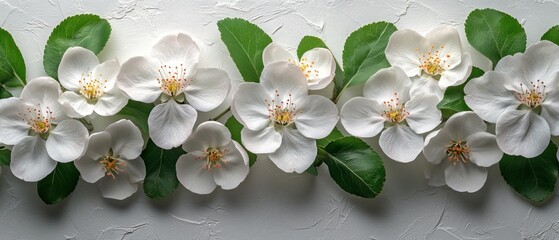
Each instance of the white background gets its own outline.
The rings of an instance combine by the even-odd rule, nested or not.
[[[3,168],[0,178],[0,239],[423,239],[559,239],[559,203],[555,197],[542,206],[531,205],[510,189],[502,179],[497,166],[491,168],[487,184],[481,191],[473,194],[456,193],[446,187],[434,188],[428,186],[424,177],[422,159],[406,165],[386,159],[387,180],[383,191],[375,200],[362,199],[343,192],[328,175],[327,166],[321,166],[319,177],[281,173],[268,159],[261,158],[253,167],[246,181],[233,191],[218,190],[208,196],[197,196],[180,187],[168,200],[154,201],[144,196],[142,190],[126,201],[103,200],[96,186],[80,181],[73,195],[57,206],[45,206],[37,196],[35,184],[23,182],[13,177],[8,168]],[[345,38],[362,25],[377,21],[392,21],[399,29],[410,28],[422,33],[441,24],[453,25],[464,35],[463,24],[469,12],[476,8],[495,8],[515,16],[526,28],[529,44],[534,43],[550,27],[559,23],[558,2],[550,0],[500,1],[434,0],[416,1],[393,0],[347,1],[339,0],[317,1],[296,0],[267,2],[261,1],[163,1],[141,0],[96,1],[76,0],[67,2],[56,0],[29,1],[0,0],[0,26],[12,33],[26,60],[28,79],[44,75],[42,55],[47,38],[54,27],[66,17],[79,13],[95,13],[109,20],[113,30],[109,43],[100,56],[104,60],[116,57],[122,62],[133,56],[147,54],[154,43],[165,34],[181,31],[193,36],[202,49],[202,67],[219,67],[225,69],[236,84],[242,80],[219,37],[216,22],[224,17],[241,17],[256,23],[271,35],[273,39],[293,50],[304,35],[315,35],[323,38],[336,57],[340,59]],[[477,55],[473,64],[487,69],[488,62]]]

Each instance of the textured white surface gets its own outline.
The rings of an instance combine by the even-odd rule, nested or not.
[[[14,178],[7,168],[3,168],[0,178],[0,239],[423,239],[559,239],[559,202],[554,198],[543,206],[532,206],[508,188],[500,176],[498,166],[492,166],[487,184],[480,192],[473,194],[456,193],[446,188],[433,188],[428,186],[423,176],[423,161],[407,164],[386,161],[387,179],[384,191],[374,200],[360,199],[344,192],[329,178],[326,166],[321,166],[319,177],[282,173],[266,159],[260,159],[252,169],[246,181],[233,191],[217,191],[207,196],[198,196],[181,188],[166,201],[154,201],[147,198],[140,192],[123,202],[102,199],[96,186],[81,181],[72,196],[58,206],[46,206],[37,197],[35,184],[24,183]],[[412,0],[377,0],[361,1],[339,0],[317,1],[295,0],[269,2],[232,0],[164,1],[149,0],[63,1],[0,0],[0,26],[11,32],[22,51],[27,64],[28,79],[44,75],[42,60],[44,45],[52,29],[65,17],[79,13],[94,13],[108,19],[113,29],[110,41],[101,55],[102,60],[116,57],[122,62],[133,56],[147,54],[151,47],[163,34],[181,31],[191,34],[202,48],[202,67],[223,67],[235,82],[239,82],[241,78],[219,37],[216,22],[224,17],[241,17],[256,23],[271,35],[273,39],[294,50],[303,35],[315,35],[324,39],[339,60],[347,34],[363,25],[375,21],[393,21],[400,29],[411,28],[423,33],[440,24],[451,24],[463,32],[463,23],[471,9],[490,7],[504,11],[518,18],[527,30],[529,44],[535,42],[548,28],[559,23],[558,2],[551,0],[518,1]],[[473,64],[485,68],[489,64],[478,55]]]

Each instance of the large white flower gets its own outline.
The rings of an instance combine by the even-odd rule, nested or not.
[[[423,147],[423,138],[421,134],[431,131],[441,122],[441,112],[437,108],[438,99],[434,96],[420,94],[410,97],[410,89],[413,83],[401,68],[391,67],[377,71],[365,84],[363,91],[363,97],[356,97],[347,102],[342,108],[340,114],[341,122],[346,130],[352,135],[364,138],[374,137],[380,133],[379,144],[385,154],[392,159],[401,162],[410,162],[417,158]]]
[[[299,59],[290,53],[277,43],[271,43],[263,50],[263,61],[264,65],[276,62],[289,62],[298,66],[303,73],[307,80],[308,85],[308,89],[313,90],[323,89],[330,84],[334,77],[336,68],[336,63],[330,50],[323,48],[314,48],[304,53],[300,59]]]
[[[241,134],[243,144],[249,151],[259,154],[268,154],[269,158],[283,171],[300,173],[306,170],[313,162],[317,154],[316,139],[324,138],[331,132],[338,120],[338,112],[336,106],[324,96],[308,95],[307,79],[296,65],[285,62],[275,62],[265,66],[259,83],[245,83],[240,86],[233,99],[232,111],[236,118],[244,125]]]
[[[144,180],[146,173],[144,162],[140,156],[144,142],[140,130],[130,120],[120,120],[108,126],[104,131],[92,134],[89,139],[89,143],[84,156],[80,159],[75,161],[75,165],[84,180],[90,183],[94,183],[100,180],[99,189],[104,197],[121,200],[127,198],[137,191],[139,183]]]
[[[197,45],[188,35],[180,33],[165,36],[154,46],[150,57],[134,57],[125,62],[118,77],[117,84],[131,99],[147,103],[160,102],[151,112],[148,119],[150,137],[157,146],[167,149],[179,146],[185,141],[192,132],[197,116],[197,111],[207,112],[216,108],[224,101],[230,88],[230,82],[226,73],[220,69],[210,68],[197,68],[200,53]]]
[[[115,59],[100,64],[96,55],[90,50],[79,47],[72,47],[67,50],[63,56],[58,70],[58,74],[60,83],[67,91],[60,96],[59,101],[68,115],[74,118],[80,118],[91,115],[94,112],[102,116],[112,116],[119,112],[128,102],[128,98],[115,86],[116,78],[120,69],[119,62]]]
[[[176,170],[178,179],[184,187],[195,193],[202,194],[206,194],[210,193],[219,185],[223,189],[228,190],[236,188],[246,177],[249,171],[248,154],[240,144],[232,140],[230,132],[223,124],[213,121],[201,123],[196,130],[183,145],[183,149],[188,153],[181,156],[176,164]]]
[[[559,135],[559,90],[558,86],[559,70],[559,46],[547,41],[542,41],[531,46],[523,53],[518,53],[512,56],[507,56],[500,60],[494,71],[489,71],[479,78],[473,79],[467,83],[464,89],[466,104],[484,120],[496,124],[496,132],[497,142],[502,150],[509,155],[519,155],[530,158],[540,155],[545,150],[549,143],[551,135]]]
[[[88,131],[79,121],[68,118],[58,101],[61,91],[59,83],[48,77],[41,77],[29,81],[22,91],[20,98],[14,97],[0,100],[0,143],[13,146],[10,167],[15,176],[25,181],[32,182],[39,181],[53,171],[56,166],[57,162],[70,162],[80,157],[87,145]]]
[[[443,26],[431,30],[425,37],[412,30],[405,29],[397,31],[391,35],[385,53],[387,59],[392,66],[397,66],[403,69],[408,76],[412,78],[413,84],[411,91],[412,96],[421,92],[431,95],[436,95],[440,102],[444,95],[444,91],[450,86],[454,86],[459,85],[465,82],[471,72],[472,66],[472,62],[470,54],[463,51],[459,35],[456,29],[448,26]]]
[[[436,186],[441,186],[445,184],[456,191],[463,192],[476,192],[483,186],[487,178],[487,167],[491,166],[499,162],[503,155],[503,153],[497,144],[495,136],[485,131],[487,127],[484,121],[477,115],[473,112],[469,111],[455,114],[447,120],[443,128],[429,134],[426,138],[423,153],[430,164],[426,171],[426,175],[430,180],[430,184]]]

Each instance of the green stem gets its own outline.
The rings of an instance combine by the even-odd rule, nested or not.
[[[229,107],[222,112],[212,119],[209,120],[217,121],[227,113],[230,112],[231,108],[232,107]]]

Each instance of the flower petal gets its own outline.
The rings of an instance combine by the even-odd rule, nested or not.
[[[87,157],[96,161],[102,157],[108,154],[111,149],[111,134],[105,131],[101,131],[101,132],[94,133],[89,137],[88,144],[87,148],[85,152],[84,157]]]
[[[104,91],[108,91],[113,89],[115,85],[117,77],[119,73],[120,69],[120,64],[118,60],[117,59],[113,59],[102,63],[97,66],[93,70],[93,78],[97,78],[100,81],[104,82],[104,87],[105,87]]]
[[[236,117],[244,126],[254,131],[260,130],[268,126],[270,122],[269,109],[267,104],[271,104],[271,98],[260,84],[254,83],[242,83],[233,98],[232,105],[237,116]]]
[[[464,112],[456,113],[447,120],[445,124],[444,128],[447,129],[451,139],[457,141],[464,140],[469,136],[476,133],[481,132],[486,132],[487,126],[483,120],[475,113],[471,111],[466,111]]]
[[[241,138],[243,146],[245,146],[247,150],[256,154],[263,154],[275,152],[280,146],[282,141],[282,135],[275,131],[274,126],[270,126],[261,130],[253,131],[245,127],[241,131]]]
[[[497,143],[504,153],[511,155],[520,155],[530,159],[541,154],[548,146],[550,139],[550,128],[546,121],[540,116],[529,110],[511,110],[503,113],[496,122],[496,133]]]
[[[195,193],[200,194],[209,194],[215,189],[217,185],[214,180],[213,174],[209,170],[204,167],[205,162],[196,158],[193,154],[188,153],[181,156],[176,163],[176,167],[177,177],[180,183],[187,189]]]
[[[376,136],[384,127],[385,119],[382,115],[382,107],[377,101],[363,97],[355,97],[344,104],[340,112],[340,119],[343,126],[351,135],[364,138],[368,138]]]
[[[462,62],[462,45],[460,39],[459,33],[454,27],[446,26],[441,26],[431,30],[426,36],[426,38],[434,49],[438,51],[439,54],[443,59],[448,68],[453,68]]]
[[[296,102],[296,106],[303,112],[298,113],[295,120],[295,124],[299,132],[308,138],[319,139],[328,136],[338,122],[338,110],[335,104],[325,97],[317,95],[312,95],[308,96],[304,96]]]
[[[549,126],[551,131],[551,135],[555,136],[559,135],[559,90],[554,90],[548,94],[541,106],[542,106],[540,116],[544,118],[547,122]]]
[[[117,78],[117,86],[129,97],[134,100],[149,103],[153,102],[163,93],[157,80],[159,77],[158,69],[160,68],[159,63],[152,59],[144,57],[134,57],[125,62],[121,67],[120,73]]]
[[[462,56],[462,61],[458,65],[451,69],[446,70],[441,74],[441,78],[439,80],[439,87],[442,89],[446,89],[450,86],[457,86],[463,84],[467,79],[471,73],[472,69],[472,61],[471,57],[469,53],[464,53]]]
[[[146,173],[146,169],[144,160],[140,157],[133,159],[128,159],[126,162],[126,171],[128,178],[131,183],[137,183],[141,182],[145,179]]]
[[[107,176],[102,178],[99,183],[99,188],[101,192],[103,197],[106,198],[120,200],[126,199],[136,192],[138,188],[138,184],[130,182],[128,177],[123,172],[114,178]]]
[[[504,87],[513,80],[508,75],[497,72],[489,71],[481,77],[472,79],[466,84],[464,89],[465,95],[464,99],[468,106],[484,120],[492,123],[496,122],[500,115],[504,112],[517,109],[520,103],[515,97],[513,93]]]
[[[448,164],[445,170],[445,180],[447,185],[456,191],[461,192],[468,192],[470,193],[478,191],[485,184],[487,177],[487,171],[486,169],[473,164]]]
[[[149,130],[149,134],[155,144],[164,149],[169,149],[177,147],[184,143],[191,133],[197,118],[197,111],[188,104],[179,104],[172,100],[168,101],[168,102],[155,106],[150,113],[148,120]]]
[[[405,119],[411,129],[418,134],[422,134],[431,131],[441,123],[442,112],[436,107],[439,101],[435,96],[417,95],[405,104],[406,109],[409,114]]]
[[[105,172],[102,165],[95,159],[92,159],[86,156],[83,157],[75,161],[74,162],[75,167],[77,168],[80,173],[81,176],[83,180],[90,183],[94,183],[105,176]]]
[[[271,63],[265,66],[262,73],[260,83],[270,96],[276,96],[276,101],[285,101],[291,97],[292,101],[308,94],[308,89],[307,80],[298,66],[287,62],[274,62],[276,63]]]
[[[138,127],[129,120],[122,119],[108,126],[105,130],[107,132],[111,135],[111,148],[114,154],[118,155],[122,158],[127,159],[134,159],[138,157],[141,153],[143,148],[144,142],[141,132]]]
[[[15,145],[28,135],[30,128],[19,114],[24,110],[22,105],[20,99],[13,97],[5,99],[0,99],[0,133],[0,143],[7,145]]]
[[[49,155],[53,159],[59,162],[69,162],[78,159],[84,152],[87,146],[89,134],[86,128],[79,121],[72,119],[67,119],[59,123],[54,130],[51,131],[46,142],[46,148]]]
[[[117,88],[113,88],[112,90],[107,92],[97,100],[97,102],[94,107],[94,111],[98,114],[102,116],[113,116],[119,112],[125,107],[128,102],[128,98],[125,96],[121,90]]]
[[[30,136],[24,138],[12,148],[10,167],[14,176],[27,182],[36,182],[42,179],[52,172],[55,168],[57,163],[52,159],[49,156],[46,149],[44,140],[37,136]]]
[[[189,35],[182,33],[177,34],[171,34],[164,37],[156,43],[152,50],[152,56],[160,61],[164,65],[173,65],[178,66],[182,64],[187,70],[186,78],[189,78],[195,74],[200,56],[200,51],[198,46]]]
[[[34,106],[42,105],[42,110],[45,111],[47,106],[56,120],[55,122],[68,118],[58,101],[59,97],[62,92],[59,83],[55,80],[49,77],[40,77],[31,80],[27,84],[23,89],[20,98],[23,103],[30,104]]]
[[[295,57],[279,44],[274,42],[271,42],[263,51],[263,62],[265,66],[271,63],[278,62],[289,62],[297,64],[299,60]]]
[[[398,97],[400,103],[403,103],[409,100],[410,98],[409,92],[412,85],[412,81],[410,79],[401,68],[397,67],[389,67],[378,71],[372,76],[369,79],[365,84],[363,90],[363,96],[369,98],[377,100],[380,103],[392,100],[396,101]]]
[[[390,38],[385,51],[386,58],[392,66],[397,66],[403,69],[407,76],[411,77],[420,75],[422,71],[419,67],[420,63],[418,59],[420,53],[426,53],[430,51],[431,47],[427,39],[416,32],[408,29],[400,30],[393,33]]]
[[[308,169],[313,162],[317,155],[316,140],[306,137],[294,129],[285,128],[282,135],[281,146],[274,152],[268,155],[274,164],[283,171],[289,173],[294,172],[301,173]]]
[[[186,152],[205,151],[210,147],[216,148],[228,145],[231,143],[231,134],[227,128],[222,124],[218,122],[214,121],[208,121],[199,125],[195,131],[190,136],[182,146]]]
[[[493,165],[499,162],[503,156],[503,153],[497,144],[495,136],[489,133],[485,132],[479,132],[469,136],[466,140],[469,148],[470,148],[470,161],[481,167],[488,167]]]
[[[444,95],[444,90],[439,87],[438,81],[431,77],[422,75],[421,77],[414,78],[412,81],[412,86],[410,89],[410,97],[413,97],[412,98],[417,95],[422,95],[435,96],[440,101],[443,99]]]
[[[448,164],[445,163],[441,164],[437,164],[435,165],[431,164],[427,164],[427,165],[424,172],[426,179],[430,180],[428,182],[429,186],[438,187],[445,186],[446,184],[444,171],[445,171],[447,165]]]
[[[247,156],[246,152],[242,153],[240,151],[245,151],[238,143],[230,142],[232,143],[226,148],[230,150],[225,157],[227,162],[223,164],[221,168],[214,169],[213,176],[216,184],[220,186],[223,189],[228,190],[236,188],[240,183],[244,181],[249,172],[249,166],[245,162],[244,156]],[[247,159],[248,162],[248,156]]]
[[[443,128],[430,133],[426,136],[424,145],[423,150],[423,154],[429,163],[438,165],[445,159],[447,159],[447,151],[446,153],[447,148],[446,147],[450,142],[452,140],[449,133],[448,134],[448,129]]]
[[[407,126],[396,124],[395,126],[389,127],[382,132],[379,139],[379,144],[384,153],[390,158],[396,161],[406,163],[415,160],[423,148],[423,139],[421,135],[414,133],[412,129]]]
[[[85,75],[91,74],[91,73],[98,64],[99,66],[99,61],[96,55],[91,51],[87,49],[77,46],[79,47],[74,47],[68,48],[62,57],[60,64],[58,68],[58,77],[61,85],[66,89],[72,91],[76,91],[80,89],[79,81],[83,79]]]
[[[59,102],[69,117],[76,118],[82,118],[91,115],[95,109],[95,105],[89,103],[86,98],[74,92],[70,91],[66,91],[60,95]]]
[[[318,90],[326,87],[333,79],[335,74],[336,66],[335,61],[332,54],[329,49],[323,48],[313,48],[303,54],[301,60],[301,64],[308,64],[304,72],[303,72],[308,80],[309,89],[314,90]]]
[[[230,89],[230,81],[226,72],[216,68],[200,68],[190,83],[185,89],[186,99],[191,106],[200,111],[205,112],[211,111],[220,105],[226,98]]]

